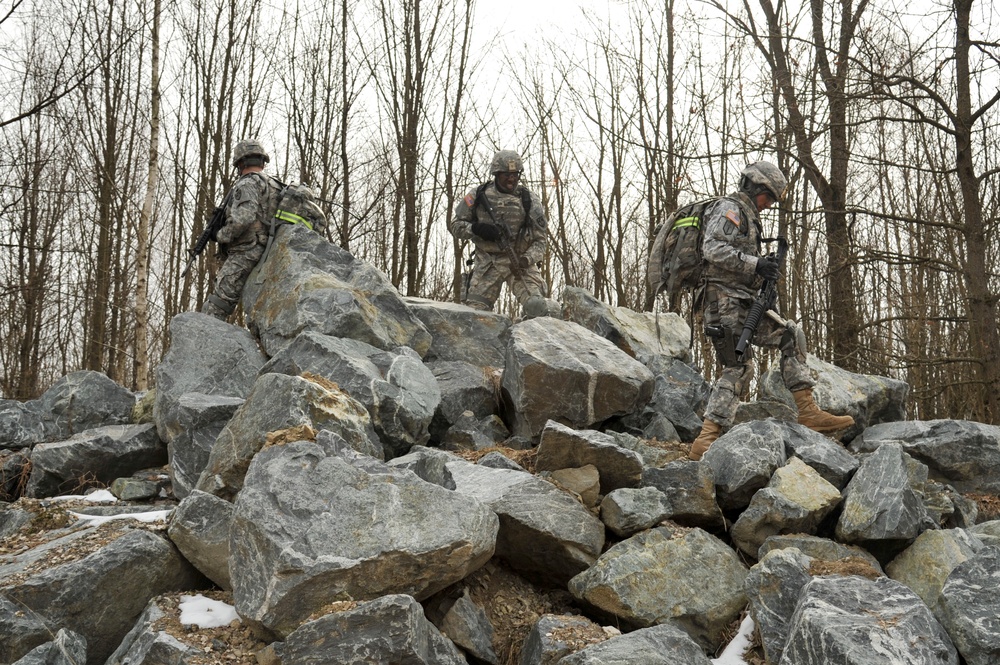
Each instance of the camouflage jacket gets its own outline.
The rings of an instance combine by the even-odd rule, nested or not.
[[[227,222],[217,234],[218,243],[232,246],[237,246],[259,241],[260,233],[266,233],[271,219],[275,215],[278,185],[273,179],[262,173],[249,173],[238,178],[232,188],[232,199],[226,210]]]
[[[492,205],[496,213],[498,223],[504,224],[515,239],[515,252],[520,256],[525,256],[531,264],[539,262],[544,258],[547,242],[547,223],[538,197],[531,195],[531,207],[526,219],[522,198],[523,186],[518,185],[512,193],[506,194],[497,190],[494,183],[489,183],[482,193]],[[477,188],[472,190],[456,204],[454,219],[449,229],[456,238],[472,240],[477,251],[503,257],[504,251],[499,242],[486,241],[472,233],[472,222],[494,223],[484,205],[476,203]]]
[[[754,298],[762,282],[755,272],[758,260],[761,255],[762,228],[758,212],[749,197],[742,193],[735,193],[719,199],[707,206],[703,217],[704,231],[702,246],[705,263],[703,277],[707,283],[715,286],[724,294],[741,298]]]

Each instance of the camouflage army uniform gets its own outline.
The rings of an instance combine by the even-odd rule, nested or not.
[[[736,193],[717,200],[706,208],[703,247],[706,283],[698,294],[703,307],[705,326],[721,326],[725,333],[731,336],[727,342],[715,339],[717,364],[726,365],[724,352],[720,352],[719,345],[727,343],[734,345],[741,335],[744,322],[763,280],[755,273],[760,252],[762,232],[759,215],[751,199],[745,193]],[[753,345],[779,348],[781,352],[781,369],[785,386],[792,392],[814,386],[814,382],[807,367],[803,337],[797,330],[786,329],[768,316],[763,316],[752,341]],[[731,425],[742,394],[752,375],[753,346],[748,346],[741,360],[723,367],[714,385],[704,416],[725,428]]]
[[[227,222],[217,234],[217,240],[223,250],[225,258],[217,276],[213,293],[206,299],[201,311],[226,321],[232,313],[240,299],[244,285],[250,273],[261,259],[267,244],[270,219],[275,215],[277,186],[273,179],[261,173],[249,173],[240,177],[233,185],[232,199],[226,210]]]
[[[537,265],[543,260],[547,242],[547,223],[538,198],[531,195],[531,207],[526,221],[522,197],[523,186],[519,184],[510,194],[498,191],[494,182],[486,186],[483,194],[493,206],[498,222],[505,225],[515,240],[515,254],[527,258],[527,267],[523,269],[521,278],[515,276],[511,268],[511,261],[499,242],[487,241],[472,233],[472,222],[493,224],[493,220],[484,206],[476,203],[477,189],[473,189],[457,203],[454,218],[449,231],[457,238],[471,240],[475,243],[475,264],[464,303],[477,309],[491,311],[505,281],[526,312],[530,310],[529,299],[545,299],[546,285]]]

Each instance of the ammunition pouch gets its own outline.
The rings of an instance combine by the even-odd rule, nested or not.
[[[739,336],[735,332],[721,325],[706,325],[704,329],[706,336],[710,339],[715,350],[718,362],[725,368],[738,367],[744,365],[740,360],[736,351],[736,346]]]

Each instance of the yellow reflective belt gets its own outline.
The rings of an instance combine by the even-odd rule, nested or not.
[[[296,224],[301,224],[305,226],[310,230],[314,230],[312,224],[304,218],[300,216],[290,212],[282,210],[276,210],[275,218],[287,223]]]
[[[700,227],[700,218],[696,217],[688,217],[677,220],[673,225],[671,229],[675,229],[685,227]]]

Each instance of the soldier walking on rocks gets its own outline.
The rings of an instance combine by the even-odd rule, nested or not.
[[[689,457],[697,461],[733,421],[741,396],[752,374],[752,346],[737,358],[735,346],[762,280],[775,281],[781,275],[778,261],[761,254],[762,228],[759,213],[783,199],[788,181],[776,165],[763,161],[748,165],[742,172],[738,191],[713,202],[705,209],[702,246],[704,261],[703,281],[695,295],[695,301],[703,308],[705,329],[714,333],[711,337],[720,372],[714,384],[706,410],[702,430],[692,445]],[[801,329],[791,321],[782,326],[769,316],[763,316],[752,340],[754,344],[781,349],[780,366],[784,384],[792,393],[799,411],[798,422],[818,432],[830,435],[854,425],[853,417],[832,415],[820,409],[813,399],[812,389],[815,383],[806,365],[806,344]]]
[[[450,231],[458,239],[471,241],[475,244],[474,267],[462,303],[480,310],[491,311],[499,295],[505,281],[519,302],[527,318],[547,315],[549,310],[545,283],[538,266],[544,257],[547,244],[547,223],[540,202],[520,181],[524,165],[519,154],[510,150],[500,150],[493,158],[489,169],[494,179],[471,191],[458,202]]]
[[[269,221],[275,216],[279,183],[262,172],[270,156],[258,140],[242,140],[234,148],[233,164],[240,174],[232,188],[225,211],[226,223],[216,234],[223,262],[215,282],[214,289],[202,306],[201,311],[224,321],[228,320],[239,301],[248,276],[260,260],[266,248],[269,234]]]

